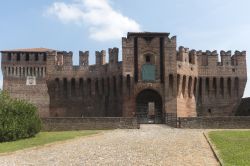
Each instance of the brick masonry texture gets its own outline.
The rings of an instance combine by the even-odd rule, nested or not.
[[[110,117],[88,118],[73,118],[67,117],[69,118],[42,118],[43,125],[42,130],[45,131],[58,131],[77,130],[89,130],[114,129],[139,129],[140,127],[138,123],[136,118],[112,117],[114,118]]]
[[[229,116],[227,117],[183,117],[179,118],[179,127],[181,128],[185,128],[204,129],[250,129],[250,116]]]
[[[180,117],[215,116],[234,116],[243,95],[247,79],[246,60],[246,51],[237,51],[233,54],[229,51],[220,51],[220,55],[216,51],[202,51],[190,50],[182,46],[177,49],[176,36],[169,37],[169,33],[148,32],[136,33],[129,32],[127,36],[122,38],[122,62],[118,61],[119,48],[110,48],[107,55],[105,50],[100,51],[96,51],[96,64],[89,66],[89,51],[79,51],[79,65],[74,66],[72,62],[73,52],[60,51],[42,48],[38,49],[22,49],[1,51],[2,55],[3,89],[9,92],[12,97],[28,100],[38,106],[40,117],[130,117],[139,116],[142,110],[141,107],[147,110],[148,103],[154,101],[157,109],[157,115],[163,120],[165,115],[172,113]],[[154,80],[146,80],[142,76],[146,65],[154,66]],[[36,85],[26,85],[27,78],[32,76],[36,82]],[[110,57],[106,63],[106,56]],[[221,61],[218,60],[220,56]]]

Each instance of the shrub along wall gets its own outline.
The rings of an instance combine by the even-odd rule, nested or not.
[[[22,100],[12,99],[10,97],[6,92],[0,91],[0,142],[9,141],[13,141],[18,139],[31,137],[33,136],[40,131],[41,127],[41,121],[38,116],[37,109],[34,105]]]

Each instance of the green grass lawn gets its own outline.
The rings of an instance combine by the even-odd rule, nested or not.
[[[0,153],[11,152],[27,148],[32,147],[43,145],[54,142],[59,141],[67,140],[70,139],[82,136],[85,136],[99,133],[99,131],[93,130],[86,130],[82,131],[72,131],[54,132],[41,132],[34,137],[20,140],[9,142],[0,143]]]
[[[208,133],[210,139],[215,146],[219,153],[219,157],[223,160],[223,163],[227,166],[250,166],[250,131],[212,131]]]

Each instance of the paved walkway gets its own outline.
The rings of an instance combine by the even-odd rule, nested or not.
[[[141,129],[137,130],[119,130],[107,131],[100,135],[77,139],[60,144],[50,146],[46,146],[38,149],[30,149],[14,153],[10,155],[0,156],[0,166],[16,166],[36,165],[43,166],[56,166],[95,165],[122,165],[126,166],[131,165],[159,165],[182,166],[213,166],[218,164],[211,151],[207,142],[202,134],[203,130],[185,129],[173,129],[163,125],[141,125]]]

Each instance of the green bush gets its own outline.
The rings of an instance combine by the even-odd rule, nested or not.
[[[38,133],[41,129],[41,121],[39,117],[37,112],[37,108],[34,105],[27,102],[23,100],[14,99],[10,98],[10,97],[6,92],[0,91],[0,142],[11,141],[13,141],[18,139],[31,137]]]

